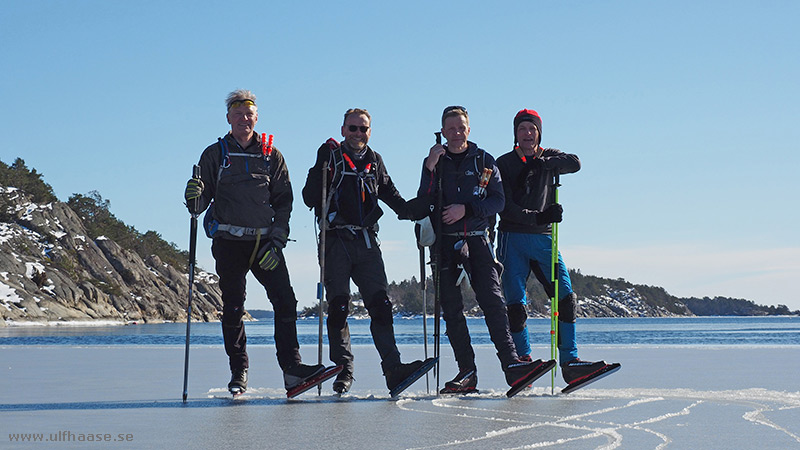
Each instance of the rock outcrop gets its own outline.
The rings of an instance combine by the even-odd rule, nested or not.
[[[32,202],[24,192],[12,187],[0,187],[0,204],[5,208],[0,225],[0,327],[8,321],[68,321],[101,320],[124,322],[185,321],[188,296],[188,274],[182,273],[153,255],[144,258],[106,238],[90,239],[80,217],[64,203],[56,202],[40,205]],[[199,271],[195,275],[192,319],[202,321],[216,321],[221,310],[221,295],[215,275]]]

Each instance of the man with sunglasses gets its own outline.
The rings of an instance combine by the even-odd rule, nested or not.
[[[301,363],[296,326],[296,300],[282,251],[288,239],[293,196],[288,171],[282,154],[255,131],[258,115],[255,96],[248,90],[236,90],[226,98],[227,120],[231,128],[225,136],[205,149],[200,159],[200,178],[190,178],[185,191],[185,201],[191,213],[198,214],[208,208],[203,228],[212,240],[212,253],[215,259],[223,303],[222,324],[223,338],[232,376],[227,388],[236,396],[246,390],[249,363],[243,319],[244,312],[246,275],[250,271],[264,287],[274,310],[275,342],[278,362],[284,374],[285,387],[288,391],[324,371],[323,365],[308,366]]]
[[[532,271],[552,299],[555,293],[552,277],[552,223],[562,222],[562,205],[555,203],[553,187],[555,175],[574,173],[580,169],[580,161],[576,155],[540,146],[542,121],[538,113],[530,109],[522,109],[514,117],[514,149],[498,158],[497,162],[502,178],[506,201],[504,209],[500,212],[498,253],[499,259],[504,266],[502,280],[512,335],[518,355],[529,360],[531,351],[526,323],[527,314],[526,284]],[[558,349],[563,378],[568,385],[589,381],[620,365],[583,361],[578,358],[576,337],[577,297],[573,291],[568,271],[559,251],[557,268],[558,280]]]
[[[446,383],[441,393],[467,393],[476,391],[477,375],[475,356],[463,311],[464,305],[458,282],[462,271],[458,264],[465,266],[478,303],[484,314],[485,320],[508,384],[512,387],[508,395],[513,395],[544,373],[551,365],[540,360],[535,362],[519,360],[511,337],[506,309],[500,286],[500,267],[494,257],[488,234],[491,219],[503,209],[505,199],[500,176],[492,156],[468,139],[470,133],[469,118],[465,107],[451,106],[443,111],[441,132],[447,140],[447,145],[435,144],[424,161],[418,196],[438,196],[438,187],[441,183],[442,204],[437,206],[433,214],[436,238],[441,240],[439,287],[442,311],[447,335],[454,352],[459,371],[454,379]]]
[[[392,305],[387,293],[388,285],[377,233],[379,218],[384,214],[377,201],[382,200],[402,219],[420,218],[428,213],[429,203],[423,199],[406,202],[396,188],[387,171],[381,156],[368,146],[371,130],[371,116],[365,109],[350,109],[345,113],[341,133],[344,139],[341,145],[331,138],[318,149],[315,165],[309,171],[303,192],[304,204],[315,209],[316,217],[320,219],[323,203],[327,204],[327,216],[319,221],[326,229],[324,280],[328,305],[327,327],[331,361],[345,367],[333,384],[333,390],[339,394],[349,392],[353,379],[353,357],[347,320],[350,303],[350,279],[357,285],[371,320],[370,329],[373,340],[381,358],[381,364],[388,388],[392,391],[429,365],[432,361],[417,361],[403,365],[394,337]],[[327,167],[325,191],[326,198],[322,198],[323,167]]]

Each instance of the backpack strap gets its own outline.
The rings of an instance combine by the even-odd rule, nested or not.
[[[222,173],[224,169],[230,167],[230,157],[227,145],[223,137],[217,138],[221,148],[221,156],[217,179],[217,183],[219,182]]]

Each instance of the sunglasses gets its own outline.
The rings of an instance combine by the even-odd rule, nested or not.
[[[239,100],[231,102],[228,108],[228,110],[242,106],[256,106],[254,101],[252,100],[247,99],[245,100]]]
[[[347,129],[351,132],[355,132],[360,130],[362,133],[366,133],[369,129],[371,127],[367,126],[363,126],[349,125]]]
[[[450,112],[455,111],[461,111],[466,114],[467,113],[467,109],[465,107],[461,106],[449,106],[444,109],[443,114],[444,115]]]

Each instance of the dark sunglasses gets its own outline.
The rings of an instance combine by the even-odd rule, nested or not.
[[[462,106],[449,106],[444,109],[443,114],[443,115],[453,111],[461,111],[465,113],[466,114],[467,112],[466,108]]]
[[[365,133],[369,130],[370,126],[363,126],[349,125],[347,129],[351,132],[355,132],[359,130],[363,133]]]
[[[245,100],[239,100],[231,102],[231,103],[228,108],[230,111],[230,109],[242,106],[256,106],[254,101],[247,99]]]

